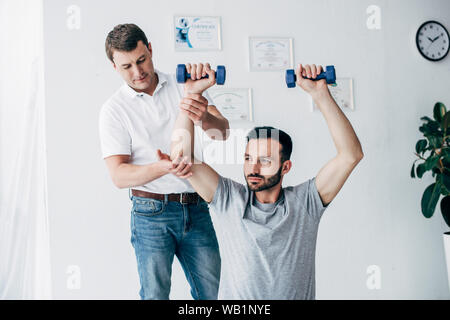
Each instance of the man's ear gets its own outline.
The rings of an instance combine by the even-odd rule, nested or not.
[[[111,63],[114,69],[116,70],[117,69],[116,65],[112,60]]]
[[[292,162],[290,160],[286,160],[286,162],[285,160],[282,166],[282,174],[287,174],[290,170],[292,166]]]
[[[147,48],[148,46],[149,53],[150,51],[150,56],[152,56],[152,50],[151,43],[149,41]]]

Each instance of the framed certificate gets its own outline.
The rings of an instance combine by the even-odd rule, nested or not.
[[[223,88],[213,87],[208,90],[208,92],[212,98],[216,107],[218,108],[222,115],[230,121],[253,121],[253,115],[251,93],[251,88]]]
[[[352,78],[337,78],[336,81],[337,86],[329,86],[329,89],[332,96],[341,110],[345,111],[346,109],[354,111],[353,83]],[[312,112],[318,109],[314,102],[312,102],[311,110]]]
[[[293,68],[293,38],[273,38],[251,37],[249,39],[249,61],[250,71],[278,71]]]
[[[221,50],[221,21],[220,17],[202,16],[184,16],[178,15],[174,17],[174,45],[176,51],[212,51]]]

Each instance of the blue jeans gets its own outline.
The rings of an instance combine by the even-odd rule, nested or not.
[[[131,225],[131,242],[135,250],[141,287],[140,292],[141,299],[149,299],[168,300],[170,291],[172,266],[174,255],[176,255],[183,269],[191,289],[191,294],[194,299],[210,300],[217,299],[220,275],[221,262],[217,240],[209,212],[208,204],[201,199],[195,204],[185,204],[164,200],[157,200],[132,196]]]

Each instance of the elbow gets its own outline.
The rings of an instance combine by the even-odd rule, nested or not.
[[[122,182],[124,181],[122,181],[116,177],[112,177],[113,184],[119,189],[124,189],[130,187]]]
[[[225,141],[229,138],[230,134],[230,129],[228,123],[228,119],[227,121],[227,125],[224,132],[223,136],[223,140]]]
[[[226,118],[225,120],[225,127],[224,131],[223,138],[224,141],[228,139],[230,135],[230,131],[229,122]]]
[[[357,162],[361,161],[364,157],[364,154],[361,148],[354,156],[354,160]]]
[[[363,159],[364,155],[362,151],[361,149],[361,151],[349,153],[342,154],[342,155],[347,161],[348,162],[353,164],[357,164],[358,163]]]

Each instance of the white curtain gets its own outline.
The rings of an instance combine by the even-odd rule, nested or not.
[[[0,299],[51,299],[51,278],[47,199],[45,132],[45,117],[43,51],[43,0],[0,0]]]

